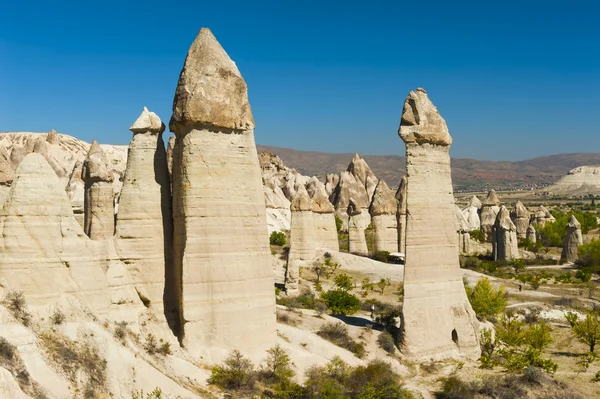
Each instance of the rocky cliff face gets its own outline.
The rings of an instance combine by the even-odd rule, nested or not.
[[[480,354],[478,339],[478,322],[466,296],[459,266],[459,250],[450,165],[449,149],[452,141],[445,122],[422,88],[409,93],[405,101],[400,124],[399,135],[406,144],[407,194],[406,258],[404,277],[404,287],[405,293],[403,306],[404,328],[403,350],[407,355],[417,358],[437,358],[453,356],[460,354],[475,358]]]

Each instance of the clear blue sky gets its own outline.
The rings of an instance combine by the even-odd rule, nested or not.
[[[145,105],[168,123],[174,92],[187,50],[201,27],[209,27],[239,68],[248,84],[250,100],[257,126],[257,143],[300,149],[368,154],[404,154],[404,146],[396,134],[403,102],[409,90],[423,86],[448,123],[454,142],[452,156],[482,159],[513,160],[566,152],[600,152],[600,6],[578,1],[513,1],[492,2],[498,6],[481,6],[486,3],[377,1],[217,1],[59,1],[4,2],[0,16],[0,131],[47,131],[53,128],[89,141],[94,138],[104,143],[127,144],[132,136],[128,129]]]

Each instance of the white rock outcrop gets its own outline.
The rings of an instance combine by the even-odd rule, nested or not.
[[[569,171],[567,175],[562,178],[552,185],[544,189],[544,191],[555,195],[577,196],[596,195],[600,195],[600,166],[580,166]]]
[[[312,198],[312,208],[315,233],[316,248],[319,249],[319,248],[331,251],[339,252],[339,243],[335,218],[335,210],[333,206],[329,201],[327,196],[324,190],[318,190]]]
[[[406,204],[407,206],[406,197],[406,189],[407,181],[406,176],[402,176],[401,180],[395,196],[397,201],[397,214],[396,212],[398,231],[397,230],[398,242],[398,252],[405,254],[406,234],[406,215],[407,211]]]
[[[63,186],[54,172],[42,155],[33,153],[26,156],[18,167],[7,199],[0,213],[0,272],[3,287],[8,290],[21,291],[25,295],[28,304],[43,305],[58,300],[61,295],[68,294],[78,298],[99,316],[107,315],[109,304],[109,296],[107,292],[107,281],[101,266],[101,260],[90,250],[91,242],[74,217],[69,200]]]
[[[357,180],[355,176],[350,171],[345,171],[340,174],[340,179],[333,193],[331,194],[330,199],[336,210],[336,214],[343,222],[342,231],[348,231],[348,215],[347,211],[351,197],[354,201],[356,206],[361,209],[366,209],[369,207],[370,201],[366,190],[361,182]]]
[[[114,234],[115,219],[113,191],[113,175],[108,166],[108,160],[104,152],[94,139],[91,145],[86,158],[82,164],[81,179],[84,183],[85,187],[84,202],[84,232],[93,240],[104,240],[112,238]]]
[[[312,210],[313,206],[312,202],[305,188],[301,186],[297,192],[291,204],[291,210],[292,214],[291,219],[290,247],[288,257],[285,285],[287,293],[297,292],[300,266],[308,266],[315,256],[315,251],[317,246],[316,235],[316,228]]]
[[[583,241],[581,229],[581,225],[574,215],[572,214],[566,227],[566,233],[563,244],[563,248],[561,256],[561,259],[565,259],[569,262],[575,262],[578,258],[578,249],[579,245],[583,244]]]
[[[510,260],[520,258],[518,247],[517,228],[510,218],[510,214],[506,207],[502,206],[498,214],[493,228],[492,239],[492,256],[494,260]]]
[[[178,279],[173,274],[171,255],[172,241],[172,223],[170,181],[168,171],[165,148],[162,136],[165,127],[158,116],[144,107],[143,111],[130,128],[133,134],[128,151],[127,162],[116,221],[115,245],[118,254],[126,266],[136,291],[146,306],[152,308],[158,315],[168,314],[171,320],[175,320],[178,299],[172,284],[165,284],[166,277],[171,281]]]
[[[270,347],[276,338],[274,284],[270,255],[261,172],[254,137],[254,122],[248,99],[247,86],[237,67],[207,28],[202,28],[190,48],[181,73],[175,95],[170,128],[177,136],[173,153],[173,167],[174,271],[181,277],[180,312],[182,327],[180,338],[184,346],[193,356],[220,361],[235,348],[246,354],[259,353]]]
[[[531,214],[521,201],[517,201],[515,207],[510,214],[512,220],[516,228],[517,236],[518,239],[522,239],[526,238],[527,232],[528,227],[530,222]]]
[[[463,214],[459,207],[455,205],[454,209],[456,221],[456,229],[458,236],[459,248],[459,252],[465,254],[470,253],[471,249],[470,231],[472,231],[471,226]]]
[[[367,215],[367,211],[357,205],[353,198],[350,198],[347,210],[348,218],[348,249],[349,253],[362,256],[368,256],[368,248],[366,240],[365,231],[369,223],[369,219]]]
[[[472,358],[478,358],[480,354],[478,339],[478,322],[465,293],[459,262],[458,239],[457,240],[449,151],[452,140],[444,120],[423,89],[417,89],[409,94],[405,101],[398,133],[406,145],[407,205],[406,258],[404,272],[403,332],[402,350],[407,356],[419,359],[441,358],[462,355]]]
[[[462,212],[463,215],[467,221],[470,227],[471,231],[476,230],[481,230],[481,221],[479,215],[480,210],[482,206],[481,201],[474,195],[470,200],[466,208],[463,209]]]
[[[537,233],[535,228],[533,224],[530,224],[528,227],[526,234],[526,239],[530,241],[532,243],[536,243],[537,241]]]
[[[393,191],[389,188],[383,179],[380,179],[375,189],[369,209],[373,231],[373,252],[385,251],[390,252],[398,252],[398,223],[397,218],[398,202]]]
[[[555,218],[547,208],[541,205],[538,208],[534,213],[533,221],[540,226],[544,226],[547,222],[553,222],[556,220]]]
[[[484,240],[488,242],[492,242],[493,228],[494,224],[499,211],[500,211],[500,202],[495,192],[492,188],[488,193],[488,194],[482,205],[480,212],[480,228],[484,236]]]

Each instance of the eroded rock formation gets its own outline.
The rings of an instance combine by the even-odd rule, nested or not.
[[[0,213],[0,268],[2,272],[2,283],[5,289],[24,292],[28,304],[39,305],[55,301],[63,294],[70,294],[78,298],[100,316],[106,315],[109,307],[109,296],[107,292],[107,282],[98,258],[90,250],[88,246],[91,242],[75,219],[65,190],[54,172],[42,155],[33,153],[26,156],[18,167],[7,199]]]
[[[445,122],[422,88],[409,93],[404,103],[399,134],[406,145],[407,187],[407,212],[406,259],[404,272],[403,337],[402,349],[409,356],[417,358],[443,358],[461,354],[473,358],[479,357],[480,351],[478,340],[478,322],[465,293],[459,263],[458,240],[455,227],[454,204],[449,152],[452,141]]]
[[[470,236],[471,226],[466,219],[459,207],[455,205],[454,209],[456,221],[456,230],[458,235],[459,249],[461,253],[467,254],[471,251],[471,247]]]
[[[518,243],[516,227],[512,221],[509,212],[506,207],[502,206],[498,214],[493,228],[492,247],[492,256],[494,260],[510,260],[520,258],[518,247]]]
[[[164,144],[162,136],[165,127],[158,116],[144,107],[143,111],[130,128],[134,134],[128,148],[127,165],[120,197],[116,226],[116,246],[118,254],[125,264],[140,298],[159,315],[165,311],[174,319],[177,307],[177,299],[172,286],[166,285],[169,290],[165,291],[165,277],[174,280],[170,249],[172,245],[172,222],[170,185]],[[163,296],[166,303],[163,308]]]
[[[535,211],[533,219],[534,223],[539,224],[537,225],[543,226],[548,222],[553,222],[556,220],[555,218],[546,207],[542,206],[538,206],[540,207]]]
[[[580,222],[576,218],[572,214],[566,227],[566,233],[563,244],[563,248],[561,256],[561,259],[565,259],[569,262],[575,262],[578,258],[578,249],[579,245],[583,244],[583,241]]]
[[[327,196],[324,190],[318,190],[312,198],[312,208],[316,243],[316,247],[332,251],[339,252],[339,243],[334,212],[336,211],[333,206],[329,201]]]
[[[535,228],[531,223],[528,227],[526,234],[526,239],[530,241],[532,243],[536,243],[537,241],[537,233]]]
[[[527,208],[523,205],[521,201],[517,201],[515,207],[511,212],[511,218],[516,228],[517,238],[522,239],[526,238],[527,230],[529,226],[531,214]]]
[[[84,232],[93,240],[105,240],[113,237],[114,231],[114,220],[113,175],[109,169],[107,157],[96,141],[94,140],[91,145],[86,158],[82,165],[81,178],[85,185],[84,206]]]
[[[375,189],[369,210],[371,217],[371,221],[373,229],[373,252],[385,251],[394,252],[398,252],[398,225],[397,218],[398,202],[393,192],[387,185],[383,179],[380,179]]]
[[[288,292],[295,292],[298,288],[299,268],[310,264],[314,257],[317,244],[316,228],[312,212],[313,206],[312,202],[305,188],[300,186],[291,204],[291,221],[290,248],[288,258],[285,286]]]
[[[401,179],[398,189],[395,196],[397,201],[397,214],[396,212],[398,229],[397,233],[398,239],[398,252],[405,254],[406,234],[406,215],[407,211],[406,192],[407,180],[405,175]]]
[[[368,248],[365,235],[365,230],[368,226],[369,221],[368,220],[367,211],[360,207],[353,198],[350,198],[348,208],[347,206],[348,222],[348,249],[351,254],[366,256],[368,255]]]
[[[482,206],[481,201],[474,195],[470,200],[466,208],[462,210],[462,213],[469,225],[471,230],[481,230],[481,221],[479,215],[480,210]]]
[[[234,347],[245,353],[261,352],[272,346],[275,339],[275,320],[273,282],[261,173],[254,138],[254,122],[248,99],[247,86],[235,64],[219,44],[209,29],[202,28],[191,46],[181,73],[175,95],[170,128],[177,136],[173,153],[173,175],[174,267],[181,280],[180,312],[182,323],[181,339],[183,344],[193,355],[211,357],[216,360],[223,359]]]
[[[495,192],[492,188],[488,193],[487,197],[482,204],[480,216],[481,230],[484,236],[484,240],[488,242],[492,242],[493,228],[497,216],[500,209],[500,202]]]

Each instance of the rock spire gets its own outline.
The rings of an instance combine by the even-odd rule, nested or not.
[[[405,254],[406,234],[406,211],[407,213],[406,204],[407,204],[406,197],[406,193],[407,179],[405,175],[401,179],[398,189],[395,196],[397,201],[397,214],[396,212],[398,229],[397,233],[398,239],[398,252]]]
[[[177,307],[173,286],[165,283],[165,275],[170,276],[169,283],[176,279],[168,274],[173,272],[170,250],[172,246],[172,224],[170,182],[167,167],[165,148],[162,137],[165,127],[158,116],[144,107],[143,111],[130,128],[133,134],[128,148],[127,163],[121,191],[116,224],[116,246],[117,252],[126,265],[133,284],[145,304],[161,315],[166,311],[172,324],[177,323],[176,311]],[[163,299],[169,303],[163,307]]]
[[[312,208],[316,242],[316,247],[332,251],[339,251],[339,243],[335,219],[335,210],[332,204],[330,203],[324,190],[317,190],[312,199]]]
[[[348,218],[348,249],[350,253],[363,256],[368,256],[368,248],[365,235],[365,230],[369,224],[367,211],[360,207],[353,198],[350,198],[347,210]]]
[[[563,244],[563,250],[561,256],[561,258],[569,262],[575,262],[578,258],[578,249],[579,245],[583,244],[583,241],[580,222],[572,214],[566,227],[566,233]]]
[[[375,189],[369,210],[371,217],[371,221],[373,228],[373,252],[386,251],[395,253],[398,249],[398,225],[396,216],[398,207],[398,202],[393,191],[391,191],[383,179],[380,179]]]
[[[105,153],[94,139],[89,149],[87,156],[82,165],[81,177],[85,185],[84,204],[84,231],[92,240],[105,240],[113,237],[114,231],[114,220],[113,175],[108,166],[108,160]]]
[[[317,246],[315,224],[312,211],[313,205],[308,193],[304,187],[300,186],[291,204],[291,225],[290,250],[289,250],[285,285],[288,292],[297,292],[298,286],[299,270],[301,266],[305,266],[310,264],[315,256],[316,244]]]
[[[510,217],[509,212],[506,207],[502,206],[499,211],[493,228],[492,239],[492,256],[494,260],[510,260],[520,258],[518,247],[517,231],[515,226]]]
[[[527,232],[529,225],[531,214],[521,201],[517,201],[515,207],[511,212],[511,218],[515,225],[518,239],[522,239],[526,238]]]
[[[495,192],[492,188],[488,193],[487,197],[482,204],[480,215],[481,230],[484,236],[485,241],[490,242],[492,241],[492,232],[495,221],[497,216],[500,209],[500,202]]]
[[[253,132],[254,122],[248,100],[247,86],[236,66],[208,29],[203,27],[191,46],[182,69],[175,95],[170,128],[177,136],[173,153],[173,168],[174,272],[182,278],[182,285],[179,291],[181,324],[180,339],[193,355],[220,361],[234,348],[244,353],[262,353],[276,338],[274,286],[261,173]]]
[[[416,358],[439,358],[455,356],[460,354],[474,358],[479,357],[480,351],[478,340],[478,322],[465,293],[459,263],[458,240],[456,228],[449,150],[452,140],[444,120],[422,88],[410,92],[404,103],[399,133],[406,146],[407,191],[406,195],[407,207],[406,257],[404,273],[404,284],[403,323],[404,329],[402,349],[407,355]]]

